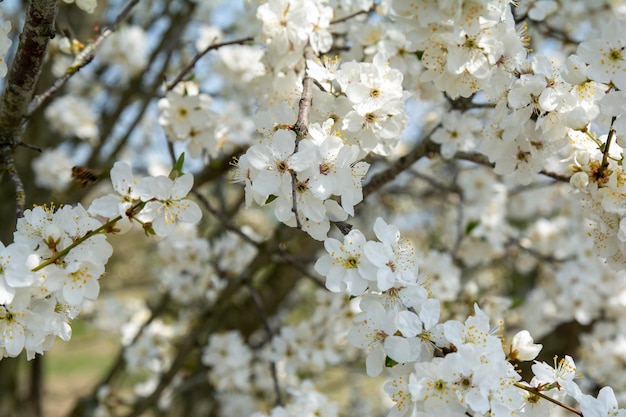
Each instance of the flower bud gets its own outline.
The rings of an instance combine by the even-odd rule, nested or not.
[[[514,335],[511,347],[511,351],[509,355],[510,358],[520,361],[529,361],[535,359],[543,346],[540,344],[534,344],[533,338],[527,330],[523,330]]]

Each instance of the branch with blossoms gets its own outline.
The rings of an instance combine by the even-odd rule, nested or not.
[[[48,41],[54,37],[54,24],[57,7],[57,2],[53,0],[37,0],[29,3],[24,22],[24,26],[13,64],[8,74],[5,88],[0,98],[0,172],[8,172],[15,189],[16,199],[16,214],[18,218],[23,215],[25,203],[25,191],[12,155],[16,146],[22,143],[21,137],[23,117],[27,110],[27,104],[34,92],[46,54]]]
[[[138,223],[148,235],[157,235],[154,290],[167,293],[167,309],[144,326],[136,322],[146,311],[114,312],[123,325],[123,357],[129,374],[149,370],[131,399],[123,399],[109,380],[92,398],[99,403],[93,413],[141,415],[151,408],[168,407],[178,395],[187,415],[196,411],[184,395],[193,387],[224,415],[251,415],[259,397],[280,398],[271,415],[338,415],[338,409],[302,378],[363,351],[366,375],[390,374],[385,390],[394,404],[390,415],[542,415],[571,400],[580,405],[579,415],[620,415],[612,389],[602,389],[597,398],[583,394],[573,380],[579,375],[570,356],[552,365],[537,360],[539,349],[528,332],[518,332],[511,343],[490,325],[490,317],[506,317],[509,325],[543,335],[554,332],[554,322],[592,323],[600,346],[624,323],[597,327],[598,318],[620,318],[626,231],[623,159],[624,97],[623,27],[600,10],[594,18],[583,16],[580,29],[594,27],[593,20],[607,23],[601,32],[580,31],[587,39],[562,64],[540,53],[530,55],[527,31],[516,26],[510,3],[495,0],[456,9],[441,2],[313,2],[272,0],[243,9],[226,31],[232,41],[195,48],[189,59],[177,51],[181,36],[216,32],[210,2],[163,3],[162,14],[136,17],[150,28],[131,27],[108,57],[119,66],[103,65],[83,83],[68,83],[75,104],[49,105],[45,120],[72,139],[67,145],[77,158],[91,151],[90,163],[109,152],[114,194],[97,198],[86,210],[81,206],[25,210],[12,245],[0,248],[0,354],[12,357],[25,349],[30,356],[47,350],[53,335],[69,340],[70,323],[84,304],[98,297],[99,281],[111,251],[104,235]],[[143,121],[147,133],[136,154],[151,154],[151,138],[165,133],[172,159],[180,146],[202,166],[201,184],[191,193],[216,218],[201,231],[180,224],[199,220],[200,207],[186,198],[192,180],[177,167],[172,177],[136,178],[127,165],[112,161],[141,141],[131,140]],[[519,14],[539,22],[547,15],[574,16],[577,11],[551,9],[555,2],[528,2]],[[243,193],[220,184],[232,155],[238,155],[230,179],[243,185]],[[206,60],[210,70],[183,81],[210,49],[217,52]],[[147,35],[159,36],[168,17],[170,24],[143,63]],[[523,382],[515,364],[532,361],[532,375]],[[511,294],[506,291],[528,277],[537,286]],[[167,71],[176,75],[161,99],[157,91]],[[52,158],[36,176],[43,181],[62,158]],[[421,138],[409,144],[400,140],[409,131],[422,131]],[[45,321],[42,311],[54,318],[45,332],[31,323]],[[330,291],[312,291],[303,276]],[[81,113],[93,104],[104,116]],[[8,329],[24,330],[25,337],[16,339]],[[293,315],[277,310],[284,300]],[[343,346],[331,335],[348,335]],[[611,377],[586,364],[601,379]],[[95,1],[76,0],[81,8]],[[512,244],[529,250],[511,251]],[[341,34],[332,31],[341,22]]]

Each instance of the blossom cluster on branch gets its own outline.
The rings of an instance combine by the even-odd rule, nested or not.
[[[543,415],[562,410],[585,417],[626,415],[617,400],[626,401],[626,378],[614,374],[626,355],[620,334],[626,315],[626,175],[623,166],[626,143],[626,7],[619,2],[590,2],[481,0],[436,1],[424,0],[257,0],[231,9],[195,0],[176,5],[130,1],[112,25],[84,44],[69,32],[50,47],[51,71],[59,81],[32,101],[21,122],[43,120],[66,141],[32,162],[36,186],[57,193],[71,192],[69,169],[81,154],[110,168],[112,195],[97,189],[91,205],[35,206],[18,219],[12,243],[0,246],[0,357],[15,357],[25,350],[29,359],[50,349],[55,337],[70,340],[70,321],[99,298],[100,280],[113,250],[105,235],[126,232],[135,224],[157,239],[154,274],[161,301],[125,305],[108,298],[95,303],[93,318],[100,327],[120,332],[126,371],[140,379],[129,402],[116,393],[109,377],[100,384],[94,414],[107,416],[126,406],[133,417],[153,405],[164,411],[195,385],[208,384],[219,414],[263,416],[340,415],[339,405],[319,390],[312,374],[328,372],[330,366],[357,363],[361,351],[367,376],[385,375],[390,416],[482,416]],[[565,352],[551,364],[537,359],[543,346],[534,342],[568,322],[589,328],[580,338],[580,361]],[[152,171],[164,170],[147,160],[155,148],[166,148],[174,166],[169,175],[135,176],[119,156],[126,151]],[[19,201],[22,192],[8,139],[2,137],[2,168],[11,175]],[[174,157],[181,149],[194,159],[197,186]],[[9,52],[11,23],[0,24],[0,57]],[[169,44],[177,36],[193,41],[193,48],[178,51]],[[96,1],[76,0],[76,6],[90,14],[97,9]],[[237,17],[222,26],[209,16],[229,17],[226,8]],[[192,227],[201,220],[203,210],[212,215],[200,228]],[[132,23],[118,27],[131,11],[137,16]],[[583,372],[594,381],[577,383]],[[148,41],[163,32],[162,43]],[[8,72],[0,58],[0,77]]]

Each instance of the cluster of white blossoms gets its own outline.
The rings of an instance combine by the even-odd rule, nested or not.
[[[302,0],[280,0],[262,3],[257,9],[257,18],[262,22],[262,37],[268,48],[267,54],[275,69],[280,70],[290,67],[301,60],[304,48],[308,44],[312,47],[316,54],[327,52],[332,45],[332,36],[328,30],[333,14],[333,9],[323,0],[306,1]]]
[[[460,290],[454,267],[447,267],[441,280],[452,287],[440,289],[418,272],[416,256],[411,246],[399,237],[399,230],[379,219],[373,228],[379,241],[367,241],[363,233],[353,228],[342,240],[327,237],[328,221],[345,220],[362,198],[360,180],[370,167],[362,160],[368,153],[390,154],[406,124],[404,104],[408,96],[402,73],[395,68],[413,65],[403,57],[421,54],[420,83],[429,82],[452,98],[467,97],[483,91],[484,108],[478,112],[442,111],[441,124],[432,136],[444,158],[454,158],[458,151],[482,153],[496,166],[494,172],[517,184],[528,185],[549,165],[564,173],[574,161],[572,184],[581,191],[584,213],[590,221],[595,251],[617,269],[624,268],[625,212],[626,182],[621,166],[624,144],[620,132],[624,98],[620,90],[625,65],[618,33],[624,33],[615,21],[605,27],[602,40],[583,42],[561,69],[540,53],[528,59],[526,32],[518,30],[508,1],[474,1],[459,7],[437,2],[390,1],[390,16],[405,33],[396,36],[397,49],[388,35],[380,35],[380,42],[364,39],[363,52],[372,62],[343,62],[339,59],[306,60],[306,70],[299,69],[300,77],[312,77],[315,81],[307,137],[299,138],[294,126],[297,115],[295,98],[306,93],[285,67],[294,57],[280,63],[284,83],[277,95],[285,101],[271,99],[256,116],[257,130],[265,137],[238,160],[234,179],[245,184],[247,204],[273,205],[277,220],[292,226],[297,225],[317,239],[324,240],[327,253],[315,263],[315,270],[325,276],[327,289],[362,298],[361,311],[349,336],[353,345],[368,349],[367,374],[378,375],[385,365],[403,364],[392,368],[397,375],[387,389],[397,403],[392,415],[424,413],[468,413],[472,415],[534,413],[538,392],[554,394],[560,386],[587,411],[615,401],[611,389],[604,389],[601,400],[585,395],[570,381],[578,374],[570,357],[552,367],[537,363],[529,386],[536,394],[525,393],[512,361],[534,359],[539,350],[528,338],[507,350],[502,348],[502,337],[490,329],[488,317],[476,306],[476,315],[466,320],[440,323],[440,300],[453,299]],[[520,238],[507,226],[507,187],[483,176],[483,170],[467,170],[460,177],[470,217],[461,221],[467,237],[459,241],[458,254],[469,265],[481,265],[497,254],[501,257],[510,241]],[[587,324],[602,310],[595,297],[583,297],[593,280],[582,280],[576,269],[585,263],[585,246],[561,251],[576,259],[559,267],[554,290],[570,287],[560,299],[558,320],[574,319]],[[282,30],[272,33],[279,42],[290,43],[301,61],[307,31],[290,27],[286,14],[294,11],[294,21],[301,17],[295,4],[269,2],[260,7],[257,17],[263,21],[267,43],[274,42],[265,30],[267,9],[284,6]],[[538,225],[520,240],[551,243]],[[549,2],[528,10],[539,21],[555,10]],[[599,268],[593,276],[606,277],[600,264],[587,263],[589,272]],[[557,160],[574,147],[577,156],[565,161]],[[595,137],[592,131],[611,131],[609,135]],[[533,355],[513,354],[523,349],[534,351]],[[482,126],[479,118],[490,118],[490,125]],[[360,163],[363,170],[356,176],[354,170]],[[346,192],[357,197],[346,202]]]
[[[234,180],[246,183],[246,203],[254,201],[260,205],[273,204],[277,219],[288,225],[302,224],[305,231],[318,240],[324,240],[329,229],[329,221],[339,221],[354,215],[354,206],[363,199],[361,181],[369,169],[369,164],[361,159],[370,152],[386,155],[396,146],[407,121],[404,106],[404,92],[402,86],[402,74],[388,65],[383,54],[377,54],[372,63],[347,62],[340,65],[339,61],[327,59],[320,62],[307,59],[307,74],[323,87],[313,91],[311,114],[318,118],[326,116],[321,123],[309,123],[306,137],[300,139],[294,130],[295,113],[283,110],[284,102],[259,114],[256,120],[258,131],[264,135],[263,143],[251,146],[238,161]],[[340,197],[341,205],[334,200],[333,196]]]
[[[590,109],[586,114],[599,115],[596,121],[609,133],[596,139],[593,132],[582,127],[583,134],[571,134],[574,149],[571,184],[581,192],[581,201],[585,216],[589,219],[596,253],[603,258],[616,270],[623,270],[626,263],[626,208],[624,204],[626,197],[626,173],[622,167],[626,150],[626,119],[624,115],[626,108],[626,97],[623,91],[626,86],[626,56],[624,52],[626,41],[617,34],[626,29],[626,24],[613,19],[603,28],[602,37],[584,42],[578,46],[576,54],[568,57],[567,78],[589,103],[585,107]]]
[[[164,98],[160,99],[158,104],[160,112],[159,123],[166,131],[171,142],[180,141],[188,141],[186,145],[190,156],[195,157],[203,156],[207,151],[214,157],[218,149],[215,133],[212,127],[212,119],[210,109],[212,100],[210,96],[199,92],[199,86],[192,82],[179,83],[173,90],[168,92]]]
[[[293,416],[310,415],[337,416],[338,404],[315,390],[314,375],[348,360],[354,360],[357,350],[348,346],[346,337],[352,322],[352,309],[344,299],[319,288],[311,297],[302,295],[289,302],[290,306],[284,306],[272,322],[285,322],[269,341],[261,331],[251,335],[246,342],[241,333],[235,330],[211,335],[202,354],[202,363],[209,368],[208,377],[213,386],[220,401],[220,415],[254,415],[260,417],[266,415],[256,412],[255,396],[271,397],[276,394],[272,389],[273,383],[268,363],[273,365],[290,399],[287,405],[274,406],[269,416]],[[292,325],[286,324],[302,312],[293,312],[293,306],[311,306],[309,301],[314,301],[315,308],[307,318]],[[311,375],[311,379],[303,379],[301,375]],[[259,347],[264,339],[268,342]]]
[[[505,344],[498,327],[492,329],[487,315],[475,304],[475,314],[464,321],[452,320],[440,322],[440,304],[427,290],[429,276],[418,273],[417,259],[410,242],[400,236],[398,228],[378,218],[373,229],[379,241],[367,241],[359,230],[353,230],[345,236],[343,242],[330,238],[325,241],[326,253],[316,264],[316,270],[326,277],[326,285],[332,291],[359,297],[361,310],[348,336],[351,344],[368,350],[366,362],[367,373],[372,376],[378,375],[384,367],[392,368],[392,378],[384,388],[396,403],[389,416],[439,415],[534,415],[539,410],[549,412],[548,402],[539,402],[538,395],[555,394],[562,401],[565,395],[577,401],[584,415],[617,415],[617,403],[612,388],[604,388],[598,398],[584,394],[574,381],[580,375],[572,358],[567,356],[552,366],[541,361],[532,365],[533,379],[528,383],[522,382],[515,364],[522,361],[533,361],[543,347],[535,343],[527,330],[518,332],[509,345]]]
[[[223,415],[285,416],[338,415],[337,405],[315,391],[300,377],[342,362],[355,351],[344,348],[344,338],[367,353],[364,369],[372,377],[388,369],[392,379],[384,387],[395,404],[389,416],[464,415],[475,416],[548,415],[554,406],[541,396],[560,402],[577,402],[583,416],[623,416],[611,388],[601,388],[597,397],[584,394],[574,381],[580,373],[569,355],[551,365],[536,361],[526,383],[516,368],[518,362],[535,360],[541,348],[525,329],[509,341],[490,325],[489,310],[501,313],[514,303],[509,297],[480,298],[485,287],[516,285],[502,280],[507,273],[541,277],[525,295],[524,305],[510,312],[514,328],[531,329],[536,338],[569,321],[595,326],[582,343],[589,373],[600,384],[609,381],[626,390],[626,377],[610,375],[624,363],[626,232],[626,174],[623,169],[626,140],[626,71],[624,23],[607,17],[617,1],[581,1],[562,11],[556,1],[463,0],[453,1],[399,0],[271,0],[248,3],[238,23],[256,44],[219,47],[211,70],[220,82],[196,74],[198,82],[180,82],[158,101],[159,121],[171,142],[184,142],[191,157],[217,158],[227,145],[250,146],[237,161],[232,179],[245,185],[245,204],[273,209],[275,218],[324,242],[325,252],[314,265],[332,294],[316,293],[316,310],[301,321],[285,323],[273,333],[245,335],[235,330],[210,335],[202,356]],[[15,356],[25,348],[31,357],[48,349],[54,336],[69,339],[71,321],[87,301],[95,300],[111,249],[103,234],[125,230],[132,222],[141,223],[148,234],[166,237],[157,248],[158,279],[171,301],[185,307],[213,305],[230,277],[244,272],[258,249],[233,232],[202,240],[193,229],[177,227],[180,222],[197,223],[201,209],[186,198],[192,184],[191,175],[136,178],[126,164],[116,163],[110,174],[116,194],[98,198],[88,207],[34,208],[19,221],[14,243],[0,249],[0,356]],[[429,151],[404,174],[429,182],[430,192],[444,198],[432,218],[401,205],[390,190],[385,196],[406,229],[432,222],[442,226],[418,249],[380,216],[373,225],[374,241],[354,227],[341,238],[328,237],[332,222],[346,221],[363,199],[363,180],[372,165],[377,169],[394,168],[400,139],[412,121]],[[183,308],[175,323],[157,320],[125,337],[125,358],[131,372],[148,370],[151,377],[135,392],[149,395],[172,363],[176,342],[190,327]],[[74,93],[55,100],[44,113],[54,130],[95,143],[99,135],[97,117],[89,100]],[[146,66],[147,32],[130,25],[100,51],[101,62],[117,64],[124,76],[138,76]],[[567,43],[579,43],[574,55],[530,55],[531,29],[517,23],[527,18],[540,23],[534,29],[557,33]],[[601,9],[597,33],[584,27],[573,41],[574,25],[559,24],[558,15],[578,16]],[[255,413],[255,396],[278,395],[283,389],[293,401],[266,414]],[[36,166],[42,188],[66,179],[46,165],[47,155]],[[208,34],[196,46],[199,50],[233,33],[215,28],[195,28]],[[552,179],[571,184],[582,209],[575,209]],[[8,50],[10,23],[0,25],[0,57]],[[94,0],[76,0],[77,5],[91,13],[96,4]],[[346,306],[348,297],[359,308],[355,318]],[[410,107],[420,107],[418,120],[409,120]],[[218,94],[201,92],[221,83]],[[197,10],[214,10],[206,1]],[[276,316],[264,323],[270,331]],[[0,76],[7,72],[0,58]],[[538,190],[550,186],[553,195]],[[268,361],[278,375],[270,375]],[[406,187],[407,195],[420,188]]]
[[[102,226],[99,221],[91,217],[82,206],[65,206],[57,210],[39,206],[25,212],[23,218],[19,219],[12,244],[2,248],[0,275],[0,357],[16,356],[26,349],[29,358],[50,348],[56,336],[68,341],[72,333],[69,322],[77,315],[84,300],[94,300],[99,292],[98,280],[104,272],[104,266],[113,251],[103,235],[91,236],[68,253],[74,242]]]
[[[186,174],[172,180],[167,177],[146,177],[136,180],[127,164],[118,161],[111,171],[113,186],[118,195],[111,194],[95,199],[87,210],[80,205],[74,207],[67,205],[59,208],[40,206],[25,211],[23,217],[18,220],[13,242],[7,246],[0,244],[0,357],[15,357],[25,349],[29,358],[50,349],[56,336],[67,341],[71,335],[70,321],[77,316],[85,302],[96,300],[100,291],[99,280],[105,272],[105,265],[112,253],[112,248],[106,239],[106,233],[118,233],[128,229],[131,221],[141,222],[147,234],[166,236],[172,232],[177,221],[195,223],[200,220],[201,212],[196,203],[185,198],[193,183],[193,176]],[[107,221],[102,223],[97,216],[104,217]]]
[[[354,214],[354,206],[362,200],[361,179],[367,171],[369,164],[359,160],[359,146],[344,144],[339,132],[332,131],[334,124],[330,118],[323,125],[315,124],[310,126],[308,136],[297,143],[295,131],[286,129],[278,129],[261,144],[253,145],[238,161],[234,180],[246,183],[246,201],[250,203],[254,201],[261,205],[272,204],[277,219],[290,226],[301,224],[304,230],[316,239],[321,240],[325,238],[330,227],[330,221],[345,220],[349,214]],[[341,199],[341,205],[331,198],[338,195]],[[298,220],[293,209],[297,205]]]
[[[89,213],[107,218],[120,218],[118,226],[124,231],[133,219],[141,223],[147,233],[163,237],[169,236],[174,230],[178,221],[186,223],[197,223],[202,216],[202,212],[196,203],[186,198],[193,185],[193,177],[190,173],[182,175],[174,179],[164,176],[135,178],[128,163],[116,162],[111,170],[111,179],[113,187],[117,194],[109,194],[93,201],[89,208]]]

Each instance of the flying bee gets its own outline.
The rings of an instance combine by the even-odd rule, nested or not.
[[[85,187],[96,182],[100,177],[93,171],[88,168],[79,166],[72,167],[72,172],[71,177],[83,187]]]

